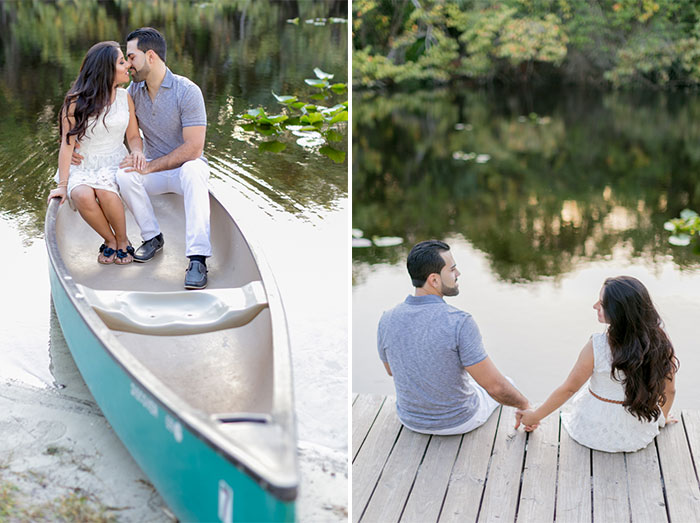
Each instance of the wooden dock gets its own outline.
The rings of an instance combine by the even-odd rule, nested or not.
[[[700,411],[683,410],[678,423],[664,428],[652,444],[639,452],[610,454],[591,450],[578,444],[560,429],[559,416],[550,415],[533,434],[514,429],[514,408],[500,407],[482,427],[466,435],[452,436],[427,436],[403,428],[397,417],[394,396],[353,395],[352,419],[352,521],[365,523],[458,521],[463,522],[659,522],[685,523],[700,522],[700,483],[697,476],[700,463]]]

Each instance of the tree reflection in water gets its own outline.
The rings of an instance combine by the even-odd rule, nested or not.
[[[428,238],[459,234],[489,257],[493,272],[503,281],[524,282],[565,274],[582,262],[608,258],[622,247],[629,258],[642,258],[653,264],[670,256],[680,268],[700,266],[700,259],[689,250],[670,247],[663,224],[686,207],[700,208],[700,97],[695,94],[589,93],[564,88],[537,92],[478,91],[456,88],[389,95],[356,92],[353,102],[353,226],[364,231],[365,236],[402,236],[406,240],[401,247],[353,249],[355,281],[363,279],[361,265],[403,260],[413,243]]]

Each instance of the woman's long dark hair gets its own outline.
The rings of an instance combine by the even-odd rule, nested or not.
[[[625,392],[624,408],[640,420],[653,421],[657,419],[666,400],[664,391],[667,382],[678,369],[678,360],[675,356],[673,347],[670,340],[662,328],[662,321],[654,306],[646,288],[638,279],[627,276],[606,279],[603,289],[602,306],[609,327],[607,333],[612,355],[612,364],[611,377],[618,382],[621,378]],[[617,371],[623,371],[624,377],[618,377]]]
[[[69,137],[74,136],[77,141],[81,140],[87,131],[89,118],[100,114],[111,102],[111,96],[116,70],[116,63],[118,56],[119,44],[114,41],[105,41],[93,45],[88,51],[83,61],[77,78],[72,85],[65,98],[59,114],[59,136],[63,135],[63,117],[67,115],[70,107],[74,102],[72,115],[75,121],[73,126],[67,133],[65,142],[69,143]]]

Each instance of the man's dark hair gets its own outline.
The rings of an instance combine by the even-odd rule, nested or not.
[[[413,285],[418,288],[424,285],[429,275],[433,273],[440,273],[445,264],[445,260],[441,257],[441,252],[450,250],[449,245],[439,240],[428,240],[416,244],[411,250],[407,259],[407,268]]]
[[[153,28],[149,27],[144,27],[131,32],[126,38],[127,42],[138,38],[137,47],[138,49],[145,53],[149,50],[153,50],[161,59],[164,63],[166,60],[166,53],[167,47],[165,38],[160,32]]]

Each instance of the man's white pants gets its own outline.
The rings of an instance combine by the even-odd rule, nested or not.
[[[135,171],[129,172],[119,169],[116,175],[122,199],[131,211],[141,231],[142,240],[147,241],[161,233],[149,195],[176,193],[182,195],[184,199],[186,230],[186,256],[196,255],[211,256],[210,227],[210,211],[208,187],[209,168],[206,162],[201,159],[186,162],[179,168],[142,175]]]

